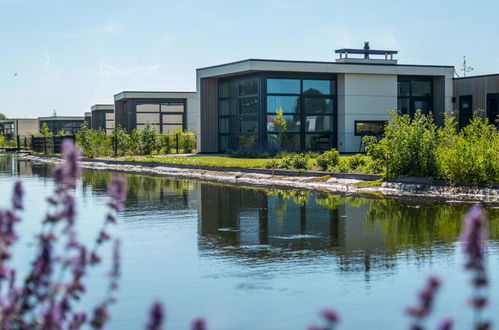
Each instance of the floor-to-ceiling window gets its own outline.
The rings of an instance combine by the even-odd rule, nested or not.
[[[260,143],[259,138],[260,103],[259,90],[259,77],[245,77],[243,78],[231,79],[220,82],[218,90],[219,94],[218,106],[219,124],[219,146],[221,151],[232,150],[243,147],[257,145]]]
[[[494,124],[498,127],[499,127],[499,93],[489,93],[491,94],[487,94],[487,117],[489,121],[489,123]]]
[[[335,81],[328,79],[306,79],[284,78],[267,78],[266,83],[267,127],[267,141],[269,145],[280,144],[282,148],[290,150],[325,150],[334,146],[334,139],[336,134],[334,98],[335,90]],[[275,120],[277,111],[282,111],[286,123],[286,132],[283,139],[279,140],[278,128]]]
[[[412,118],[417,110],[421,110],[422,113],[427,114],[433,110],[433,95],[432,91],[433,87],[432,81],[432,77],[422,77],[400,76],[398,78],[398,109],[401,113],[410,115]]]
[[[464,96],[460,96],[459,99],[459,128],[463,128],[468,125],[473,117],[472,102],[472,95],[466,95]]]

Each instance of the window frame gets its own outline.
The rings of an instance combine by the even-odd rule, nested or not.
[[[421,76],[401,75],[397,75],[397,110],[402,114],[406,114],[412,117],[415,115],[417,109],[415,107],[415,101],[420,100],[428,102],[429,106],[428,112],[421,112],[427,115],[434,112],[434,89],[433,76]],[[431,96],[417,96],[413,94],[413,85],[412,83],[417,81],[425,81],[430,83]],[[399,95],[399,91],[398,84],[401,82],[409,82],[409,96],[403,96]],[[402,109],[398,109],[399,100],[403,99],[409,101],[408,113],[402,113]]]

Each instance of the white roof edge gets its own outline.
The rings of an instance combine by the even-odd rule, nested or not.
[[[84,116],[53,116],[49,117],[39,117],[36,119],[41,120],[84,120]]]
[[[247,72],[258,71],[291,72],[329,73],[374,74],[413,74],[420,71],[422,75],[442,75],[447,70],[454,70],[454,66],[432,65],[396,64],[356,63],[323,62],[270,60],[258,59],[249,59],[247,60],[198,69],[197,70],[197,78],[217,77],[229,75],[243,74]]]
[[[148,98],[152,99],[165,98],[188,98],[196,95],[196,91],[124,91],[114,95],[114,100],[117,101],[125,99],[136,98],[148,99]]]

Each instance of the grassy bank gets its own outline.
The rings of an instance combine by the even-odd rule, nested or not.
[[[132,156],[130,157],[126,157],[122,160],[128,161],[143,162],[153,162],[173,164],[199,165],[203,166],[226,167],[257,168],[264,168],[266,163],[268,162],[268,159],[259,159],[237,158],[221,156],[173,156],[157,157]]]
[[[120,158],[125,161],[136,162],[154,162],[170,164],[181,164],[220,167],[260,168],[278,168],[276,167],[269,167],[269,162],[277,161],[278,162],[287,163],[286,157],[278,159],[260,158],[244,158],[225,156],[178,156],[170,155],[168,156],[132,156]],[[376,174],[381,173],[365,167],[365,164],[370,164],[370,157],[361,155],[354,156],[338,156],[337,166],[328,169],[326,172],[341,173]],[[278,167],[281,169],[296,169],[304,171],[310,170],[313,171],[325,171],[318,164],[317,158],[299,156],[302,163],[306,164],[306,169],[293,167],[292,161],[288,167]]]

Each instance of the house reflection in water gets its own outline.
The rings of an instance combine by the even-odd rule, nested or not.
[[[365,218],[371,204],[366,200],[362,203],[353,204],[344,202],[328,207],[322,205],[329,198],[307,198],[312,194],[305,192],[291,192],[292,196],[283,196],[286,192],[273,194],[263,190],[243,189],[234,187],[209,185],[201,185],[200,233],[202,237],[200,244],[200,249],[220,249],[226,253],[248,258],[266,258],[270,260],[290,257],[309,258],[319,256],[336,256],[339,269],[346,271],[369,270],[373,267],[389,268],[393,267],[395,256],[387,247],[384,233],[380,224],[367,223]]]
[[[32,175],[32,170],[30,162],[24,161],[18,161],[16,157],[1,157],[0,160],[0,173],[2,172],[7,173],[11,173],[17,175]]]

